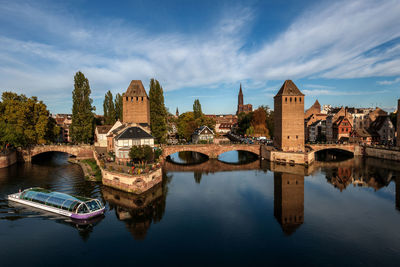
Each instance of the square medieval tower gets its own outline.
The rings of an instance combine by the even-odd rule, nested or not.
[[[132,80],[127,90],[123,95],[123,123],[146,123],[150,126],[150,109],[149,98],[143,85],[140,80]]]
[[[274,146],[280,150],[289,152],[305,152],[304,126],[304,96],[297,87],[291,80],[286,80],[275,97],[274,98]]]

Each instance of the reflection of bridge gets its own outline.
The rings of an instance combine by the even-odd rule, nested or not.
[[[206,144],[202,145],[180,145],[164,146],[162,147],[163,151],[163,159],[170,155],[178,152],[189,151],[201,153],[208,156],[210,158],[218,158],[219,155],[229,151],[247,151],[255,154],[259,156],[260,154],[260,145],[240,144],[219,145],[215,144]]]
[[[233,164],[225,163],[216,159],[212,159],[207,161],[200,164],[192,165],[177,164],[169,161],[165,161],[163,166],[167,172],[198,172],[211,173],[227,171],[253,170],[260,169],[260,161],[256,160],[250,163],[244,164]]]
[[[93,158],[93,151],[91,146],[87,145],[36,145],[38,146],[31,147],[20,151],[25,162],[30,162],[32,158],[33,157],[42,153],[51,152],[61,152],[69,154],[77,157],[82,159],[85,158]]]
[[[359,145],[351,144],[314,144],[312,145],[307,145],[305,146],[311,147],[314,152],[317,152],[323,150],[342,150],[353,153],[355,155],[359,155],[360,153],[360,147]]]

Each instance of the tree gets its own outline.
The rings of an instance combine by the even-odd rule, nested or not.
[[[123,99],[121,94],[117,93],[115,97],[115,102],[114,107],[115,105],[116,120],[120,120],[122,123],[123,119]]]
[[[110,90],[105,94],[105,98],[103,103],[104,119],[104,123],[107,125],[112,125],[115,123],[116,119],[116,112],[113,99],[113,96]]]
[[[7,143],[16,146],[16,147],[21,146],[23,147],[36,144],[43,144],[53,142],[58,137],[59,129],[56,125],[55,120],[50,117],[50,113],[47,109],[46,105],[35,97],[27,98],[24,94],[18,95],[11,92],[4,92],[2,95],[2,100],[0,103],[0,143],[3,144]]]
[[[155,160],[154,159],[154,153],[153,149],[149,146],[148,145],[145,145],[141,146],[132,146],[129,152],[129,157],[130,157],[132,161],[136,162],[145,160],[146,162]]]
[[[246,113],[243,112],[238,115],[238,130],[239,134],[243,135],[245,134],[247,129],[251,126],[252,116],[253,118],[253,112],[247,113]]]
[[[76,143],[90,143],[93,141],[94,133],[94,123],[95,121],[93,113],[95,109],[92,105],[93,100],[89,97],[91,92],[89,82],[82,72],[78,71],[74,77],[74,89],[72,93],[73,100],[72,117],[72,123],[70,128],[72,141]]]
[[[194,102],[193,107],[194,118],[197,119],[201,117],[202,117],[203,114],[202,111],[200,102],[197,98]]]
[[[265,109],[261,107],[260,107],[253,112],[253,116],[251,121],[251,125],[253,128],[253,133],[261,136],[265,136],[269,138],[269,132],[267,128],[267,113]]]
[[[209,118],[203,114],[200,118],[195,119],[194,114],[194,112],[186,112],[184,113],[183,113],[179,116],[177,125],[179,138],[183,138],[187,140],[187,141],[191,140],[191,137],[194,131],[199,127],[205,125],[209,127],[210,129],[214,131],[216,122],[213,118]]]
[[[262,105],[258,108],[263,108],[265,110],[266,114],[266,123],[269,134],[271,138],[273,138],[274,132],[274,111],[273,111],[266,105]]]
[[[167,122],[166,124],[167,116],[167,111],[165,107],[164,102],[163,90],[158,81],[154,79],[151,79],[150,84],[149,96],[150,106],[150,126],[152,134],[156,139],[160,143],[165,143],[167,131]]]

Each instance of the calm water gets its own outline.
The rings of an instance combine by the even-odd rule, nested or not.
[[[319,162],[309,169],[297,166],[274,165],[267,162],[250,162],[243,153],[231,152],[221,156],[222,161],[206,161],[195,165],[188,155],[173,155],[172,159],[182,164],[166,164],[163,184],[144,195],[136,196],[108,188],[92,182],[85,181],[80,166],[68,163],[66,155],[56,153],[51,157],[43,157],[31,164],[16,165],[0,170],[0,246],[1,266],[38,265],[115,265],[121,263],[155,265],[219,265],[223,264],[240,265],[310,265],[319,266],[341,265],[398,266],[400,261],[400,213],[396,208],[400,203],[400,164],[374,159],[350,159],[338,162]],[[5,200],[5,195],[31,186],[39,186],[62,192],[99,198],[106,203],[107,211],[103,218],[99,218],[85,225],[57,216],[13,204]],[[192,164],[184,165],[187,160]]]

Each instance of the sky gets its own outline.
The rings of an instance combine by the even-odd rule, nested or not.
[[[305,107],[311,106],[317,98],[321,104],[330,104],[334,106],[381,107],[388,111],[395,111],[400,94],[400,1],[350,1],[255,1],[162,0],[158,1],[88,1],[82,0],[60,1],[0,1],[0,91],[12,91],[30,96],[36,96],[46,104],[52,113],[71,113],[72,103],[73,77],[77,71],[82,71],[89,80],[97,114],[102,114],[104,95],[109,89],[113,94],[125,92],[131,80],[141,80],[148,92],[151,77],[157,79],[163,87],[166,107],[174,114],[177,107],[181,113],[192,110],[194,100],[199,98],[204,114],[232,114],[236,112],[239,87],[242,83],[244,102],[252,104],[254,109],[263,104],[273,108],[273,97],[286,79],[291,79],[306,96]]]

